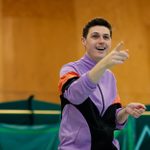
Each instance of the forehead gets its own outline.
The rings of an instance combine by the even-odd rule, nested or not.
[[[102,34],[106,34],[110,35],[110,31],[107,27],[103,26],[94,26],[89,29],[89,34],[96,33]]]

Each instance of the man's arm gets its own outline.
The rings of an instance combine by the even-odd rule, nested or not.
[[[126,107],[120,110],[117,115],[117,119],[116,117],[118,123],[121,124],[122,124],[127,120],[129,115],[133,116],[134,118],[138,118],[139,117],[144,113],[146,109],[145,105],[144,105],[140,103],[129,103]]]
[[[88,76],[92,82],[96,83],[98,82],[105,71],[106,69],[110,68],[115,65],[117,64],[121,64],[124,63],[125,60],[128,59],[129,55],[128,57],[128,50],[121,50],[123,45],[123,42],[121,42],[113,49],[115,50],[113,50],[106,56],[95,65],[95,67],[94,67],[89,71]]]

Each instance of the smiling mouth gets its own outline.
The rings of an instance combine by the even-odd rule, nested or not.
[[[107,48],[95,48],[99,51],[103,51]]]

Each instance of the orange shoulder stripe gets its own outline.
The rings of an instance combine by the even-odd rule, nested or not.
[[[61,77],[60,78],[58,85],[58,89],[61,94],[61,92],[62,88],[65,83],[70,79],[74,77],[79,77],[79,73],[78,75],[77,73],[72,71],[73,72],[69,72],[64,75]]]
[[[114,100],[113,104],[118,103],[120,103],[120,98],[118,94]]]

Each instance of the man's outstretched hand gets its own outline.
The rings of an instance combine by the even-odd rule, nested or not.
[[[145,112],[146,108],[144,104],[138,103],[136,103],[132,102],[134,103],[129,103],[127,106],[120,110],[117,114],[117,122],[121,124],[125,122],[128,118],[129,115],[133,116],[134,118],[138,118],[139,117]]]
[[[125,108],[125,112],[130,115],[136,118],[140,117],[145,111],[146,109],[145,105],[140,103],[129,103]]]

